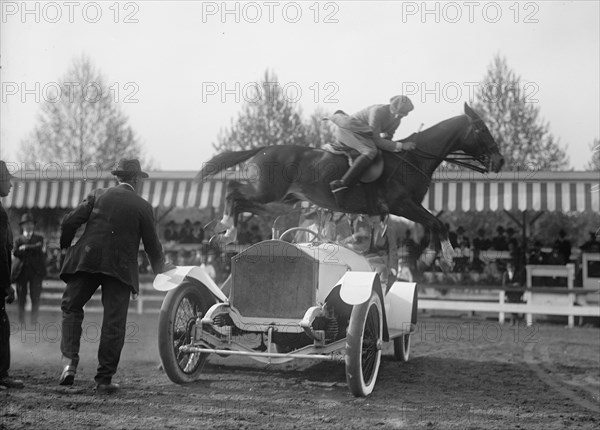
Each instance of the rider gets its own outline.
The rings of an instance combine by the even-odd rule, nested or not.
[[[395,142],[391,140],[402,119],[414,108],[412,103],[408,97],[403,95],[391,97],[390,104],[372,105],[350,116],[342,111],[338,111],[329,118],[336,126],[336,138],[339,143],[357,150],[360,154],[342,178],[331,182],[330,187],[335,196],[339,198],[342,191],[347,190],[349,186],[353,185],[366,170],[377,155],[378,149],[394,152],[405,150],[411,150],[415,148],[415,142]]]

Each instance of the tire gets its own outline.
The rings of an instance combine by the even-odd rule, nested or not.
[[[168,292],[164,299],[159,318],[158,339],[159,352],[163,368],[171,381],[180,384],[192,382],[198,379],[208,356],[208,353],[179,353],[179,346],[192,343],[197,317],[202,317],[215,302],[210,295],[203,291],[201,285],[185,282],[175,289]]]
[[[402,362],[406,362],[409,360],[410,350],[410,343],[411,335],[407,334],[402,336],[398,337],[393,340],[394,352],[395,359]]]
[[[380,297],[376,292],[372,292],[370,299],[366,302],[353,307],[351,314],[347,332],[346,345],[346,359],[345,357],[347,383],[352,394],[357,397],[363,397],[369,395],[373,390],[376,380],[381,360],[382,348],[383,324],[382,307]]]

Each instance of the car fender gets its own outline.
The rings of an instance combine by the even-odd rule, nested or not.
[[[375,277],[378,275],[374,272],[347,271],[338,282],[340,286],[340,298],[346,303],[352,305],[358,305],[367,301],[370,297],[375,285]],[[380,291],[377,292],[381,295]]]
[[[389,332],[388,328],[384,297],[378,274],[373,272],[348,271],[342,277],[338,283],[340,286],[340,298],[347,304],[354,306],[367,302],[374,290],[380,297],[382,306],[383,328],[383,341],[389,341]]]
[[[176,268],[164,273],[158,274],[153,282],[153,288],[159,291],[169,291],[175,289],[183,282],[186,277],[195,279],[205,286],[217,299],[224,302],[229,301],[227,297],[209,275],[199,266],[177,266]]]
[[[406,282],[396,281],[387,292],[385,305],[386,309],[387,323],[390,330],[400,330],[404,332],[409,332],[413,330],[417,321],[417,309],[418,303],[417,288],[417,284],[413,282]]]

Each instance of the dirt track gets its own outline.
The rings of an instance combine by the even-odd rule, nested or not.
[[[492,429],[497,428],[535,429],[596,428],[600,422],[600,334],[598,328],[567,329],[557,324],[535,325],[531,328],[500,325],[490,320],[440,319],[420,318],[417,332],[413,337],[411,359],[407,364],[394,361],[388,348],[382,364],[374,393],[368,398],[354,399],[346,386],[343,364],[303,362],[269,368],[245,358],[210,358],[201,382],[185,386],[173,385],[158,367],[159,361],[156,342],[157,314],[143,317],[130,313],[128,333],[120,367],[114,380],[123,386],[122,393],[109,397],[94,395],[93,376],[95,372],[100,314],[86,314],[80,369],[73,389],[60,387],[56,383],[61,369],[59,343],[60,313],[42,313],[43,322],[37,330],[23,331],[13,323],[12,346],[12,375],[25,381],[26,389],[0,391],[0,428],[113,428],[134,429],[191,428],[255,429],[322,428]],[[14,322],[14,307],[9,307],[9,315]]]

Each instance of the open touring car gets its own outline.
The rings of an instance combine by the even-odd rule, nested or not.
[[[416,283],[394,282],[389,289],[380,282],[380,277],[372,268],[367,257],[334,242],[327,241],[312,230],[293,226],[274,239],[265,240],[250,246],[232,258],[231,275],[221,288],[199,267],[181,267],[155,277],[154,288],[167,292],[161,309],[159,323],[159,350],[165,373],[175,384],[197,381],[210,355],[244,355],[264,363],[278,364],[297,359],[333,360],[345,363],[347,384],[354,396],[367,396],[372,392],[378,374],[384,342],[393,342],[394,357],[404,362],[409,359],[411,329],[416,325],[417,307]],[[292,243],[299,233],[314,235],[313,240],[303,243]]]

